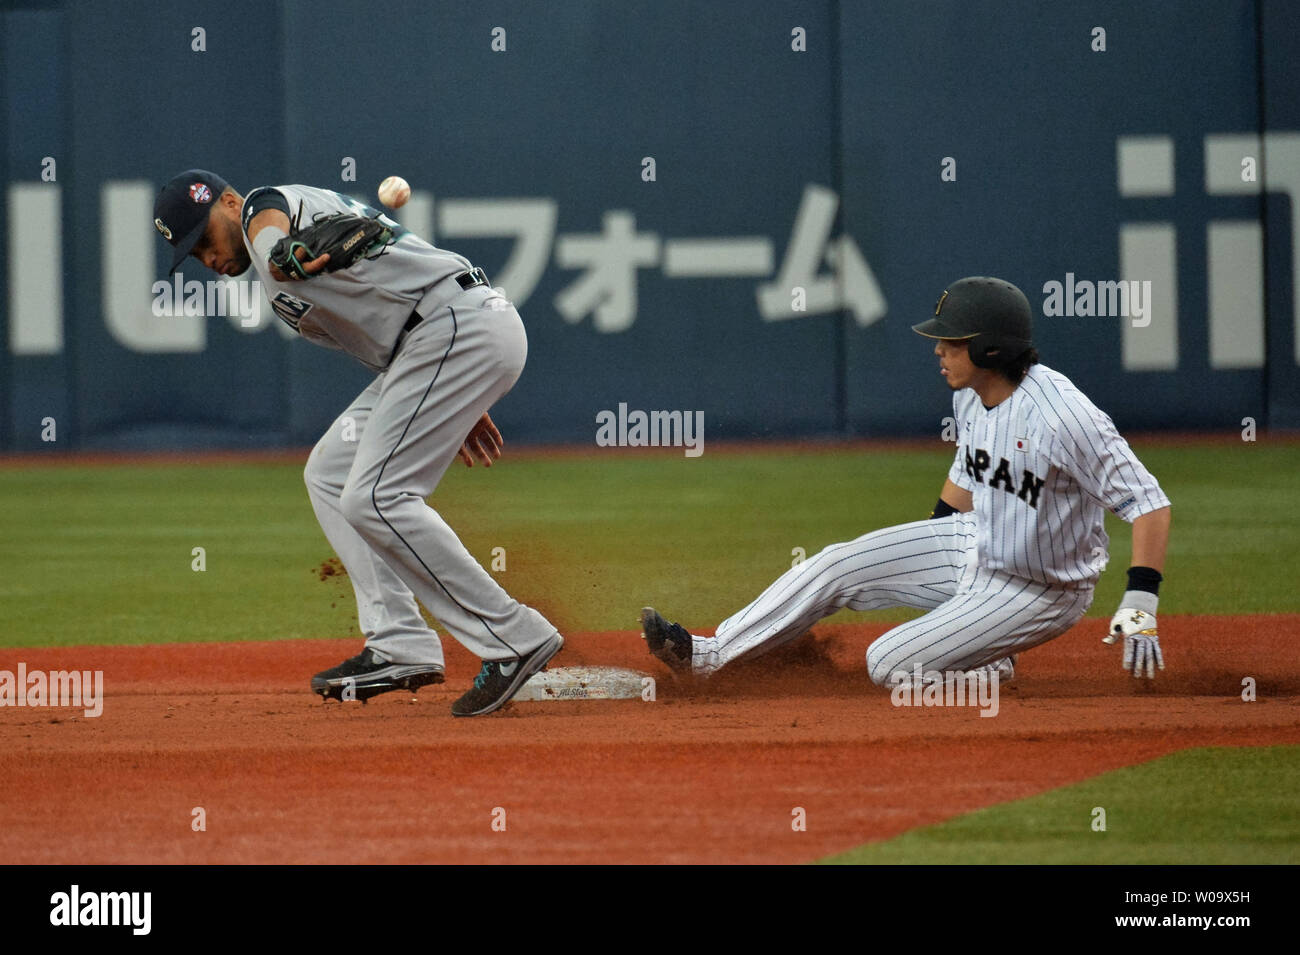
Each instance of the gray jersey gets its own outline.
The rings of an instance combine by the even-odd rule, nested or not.
[[[323,272],[306,281],[276,281],[266,262],[254,251],[247,234],[248,221],[244,221],[244,242],[274,312],[309,341],[347,352],[375,372],[388,367],[396,341],[415,308],[435,283],[472,267],[463,256],[437,248],[366,205],[333,191],[302,185],[272,186],[288,203],[291,219],[301,211],[301,224],[309,224],[315,216],[344,212],[375,217],[396,229],[397,239],[381,253],[336,272]],[[249,193],[250,201],[258,190]]]
[[[960,389],[953,397],[959,447],[948,477],[957,485],[972,492],[977,526],[977,564],[1044,584],[1094,583],[1106,561],[1108,541],[1103,522],[1104,509],[1129,522],[1170,503],[1158,484],[1117,431],[1110,417],[1100,410],[1063,375],[1037,363],[1008,399],[988,410],[973,389]]]

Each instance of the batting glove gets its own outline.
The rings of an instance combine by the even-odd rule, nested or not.
[[[1124,641],[1123,667],[1131,672],[1135,678],[1154,679],[1156,667],[1163,670],[1165,666],[1158,638],[1156,617],[1154,613],[1126,606],[1120,609],[1111,620],[1109,635],[1102,640],[1108,644],[1113,644],[1123,637]]]

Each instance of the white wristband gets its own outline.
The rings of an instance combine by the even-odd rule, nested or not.
[[[261,228],[252,243],[254,251],[258,254],[262,261],[267,261],[274,246],[281,239],[287,237],[287,233],[277,227],[268,225]]]
[[[1155,616],[1158,602],[1158,596],[1149,592],[1129,590],[1124,593],[1120,603],[1120,609],[1136,609]]]

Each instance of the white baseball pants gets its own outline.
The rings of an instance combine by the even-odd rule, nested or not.
[[[533,651],[557,631],[539,612],[513,599],[471,555],[439,514],[425,503],[452,462],[475,422],[514,385],[524,366],[527,349],[525,330],[516,309],[486,286],[461,293],[412,330],[393,361],[338,418],[311,452],[305,470],[306,485],[318,520],[353,583],[365,645],[393,663],[443,664],[441,641],[420,615],[416,599],[462,644],[485,660],[508,660]]]
[[[1086,613],[1093,597],[1093,587],[1053,587],[978,566],[975,560],[975,514],[967,513],[884,528],[848,542],[832,545],[783,574],[748,606],[722,622],[712,638],[695,637],[692,665],[697,673],[709,673],[744,655],[761,655],[800,636],[817,621],[841,609],[868,610],[902,605],[931,611],[888,631],[871,644],[865,657],[871,681],[887,686],[894,672],[912,673],[915,664],[923,670],[969,670],[1036,646],[1064,633]]]

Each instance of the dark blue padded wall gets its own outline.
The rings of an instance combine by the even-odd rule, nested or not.
[[[531,336],[527,370],[498,413],[513,440],[593,442],[600,410],[703,410],[709,438],[936,433],[951,404],[925,341],[910,333],[951,279],[986,272],[1017,281],[1041,311],[1048,282],[1153,277],[1159,307],[1143,330],[1125,316],[1039,315],[1037,336],[1045,362],[1069,374],[1126,428],[1234,428],[1247,415],[1273,426],[1300,427],[1292,186],[1300,188],[1296,6],[1275,0],[1195,4],[1088,3],[1046,7],[1028,0],[898,3],[665,2],[651,8],[593,0],[495,4],[488,12],[414,1],[376,4],[361,21],[345,2],[107,5],[73,0],[2,13],[6,286],[0,448],[42,449],[39,421],[57,418],[60,448],[247,447],[310,443],[371,377],[356,363],[235,315],[153,315],[153,283],[166,278],[168,249],[150,227],[152,193],[173,173],[193,165],[214,169],[238,188],[295,181],[335,188],[373,203],[380,179],[400,173],[417,191],[399,220],[484,267],[518,304]],[[1221,183],[1209,165],[1258,151],[1259,184]],[[1169,178],[1165,187],[1120,188],[1124,143],[1143,156],[1128,173]],[[39,249],[58,249],[57,273],[39,268]],[[182,281],[214,278],[191,259]],[[56,181],[40,177],[45,156],[57,157]],[[349,61],[367,66],[351,74],[319,65]],[[56,215],[14,218],[14,210],[52,210]]]

